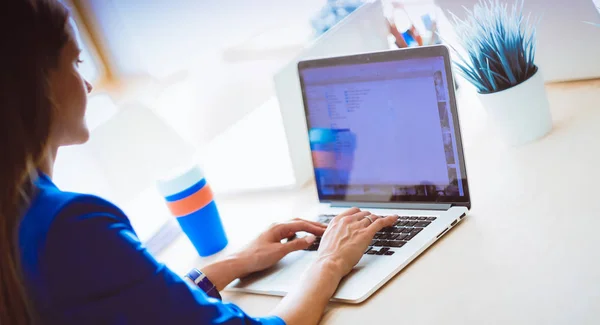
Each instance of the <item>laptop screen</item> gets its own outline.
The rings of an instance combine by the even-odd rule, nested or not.
[[[452,87],[451,78],[447,74],[444,56],[431,56],[421,58],[350,64],[337,64],[302,68],[300,72],[309,132],[309,137],[318,191],[321,199],[363,201],[455,201],[465,194],[461,163],[462,156],[459,152],[455,106],[451,104],[448,84]]]

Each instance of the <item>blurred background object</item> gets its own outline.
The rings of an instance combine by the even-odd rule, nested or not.
[[[363,0],[327,0],[327,2],[323,8],[311,19],[311,23],[316,35],[319,36],[324,33],[366,2]]]

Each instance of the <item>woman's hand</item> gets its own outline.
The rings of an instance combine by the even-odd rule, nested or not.
[[[389,216],[384,218],[374,215],[367,211],[362,211],[357,208],[353,208],[337,216],[330,222],[329,226],[321,240],[318,252],[318,262],[323,262],[333,267],[334,271],[341,277],[346,276],[360,260],[376,233],[385,227],[392,226],[399,216]]]
[[[240,277],[269,268],[275,264],[285,256],[291,252],[308,248],[315,240],[314,236],[309,236],[292,240],[285,243],[280,243],[284,239],[292,237],[298,232],[307,232],[317,236],[322,236],[328,226],[321,223],[300,219],[294,219],[288,222],[274,224],[251,243],[243,250],[235,255],[239,259],[243,261],[242,272]]]
[[[323,235],[327,225],[320,223],[299,219],[294,219],[287,222],[275,224],[270,227],[244,249],[241,251],[228,257],[204,267],[201,270],[217,288],[220,291],[235,279],[266,269],[274,265],[286,255],[291,252],[308,248],[315,240],[315,236],[309,236],[282,243],[282,240],[293,236],[298,232],[307,232],[319,236]]]
[[[330,223],[321,240],[317,260],[298,281],[298,285],[280,303],[273,313],[283,319],[288,325],[309,324],[317,324],[327,304],[337,288],[342,278],[349,273],[358,262],[369,245],[376,232],[387,226],[392,226],[397,219],[397,215],[383,218],[372,215],[368,212],[353,208],[334,218]],[[373,220],[372,224],[369,218]]]

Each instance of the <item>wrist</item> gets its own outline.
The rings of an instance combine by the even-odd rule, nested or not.
[[[206,266],[200,269],[201,272],[205,274],[208,279],[212,282],[219,291],[223,290],[229,284],[236,279],[242,276],[241,272],[243,272],[244,265],[243,261],[239,257],[231,256],[216,262],[212,264]]]
[[[334,284],[334,291],[337,287],[337,286],[344,276],[341,271],[339,264],[334,260],[329,258],[318,258],[312,265],[307,273],[308,276],[316,276],[320,280],[324,282]]]
[[[236,273],[236,278],[241,278],[247,276],[253,272],[252,267],[253,263],[252,256],[249,256],[242,253],[236,253],[231,255],[226,258],[229,262],[231,266],[235,267]]]
[[[345,274],[342,265],[342,261],[330,255],[325,256],[319,256],[315,262],[314,261],[313,267],[323,274],[331,279],[339,281],[343,278]]]
[[[207,295],[217,299],[222,300],[218,289],[217,288],[204,273],[195,268],[188,272],[185,276],[188,280],[194,283],[194,284],[206,293]]]

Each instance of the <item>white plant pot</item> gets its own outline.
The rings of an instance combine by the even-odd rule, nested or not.
[[[539,139],[548,133],[552,128],[552,120],[547,96],[542,75],[539,69],[531,78],[520,84],[500,92],[488,94],[478,94],[481,102],[491,119],[497,131],[505,140],[509,144],[515,146],[523,144]]]

